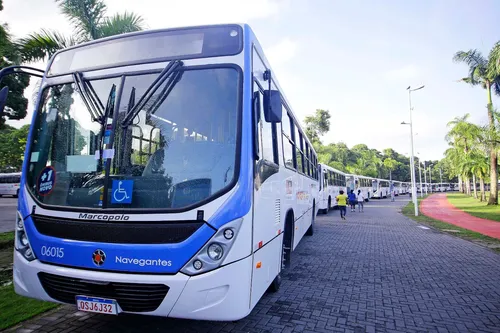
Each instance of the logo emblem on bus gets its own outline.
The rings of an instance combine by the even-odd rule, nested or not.
[[[95,251],[94,251],[92,255],[92,259],[94,264],[99,267],[103,265],[106,258],[106,255],[104,251],[99,249]]]

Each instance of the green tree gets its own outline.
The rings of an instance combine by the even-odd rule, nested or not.
[[[30,125],[25,125],[19,129],[16,129],[10,126],[6,125],[4,130],[0,131],[0,142],[3,142],[0,146],[0,171],[3,172],[9,171],[10,172],[21,170],[27,138]]]
[[[399,163],[395,160],[389,157],[390,158],[386,158],[383,162],[384,167],[388,170],[389,170],[389,179],[392,180],[392,171],[395,170]]]
[[[473,175],[479,178],[480,186],[480,201],[486,201],[485,188],[485,184],[484,180],[488,175],[489,167],[487,158],[484,154],[480,153],[475,153],[471,158],[471,162],[470,169]],[[476,199],[478,194],[475,194]],[[476,186],[473,187],[476,189]],[[475,180],[474,183],[475,185]]]
[[[104,1],[100,0],[56,0],[63,14],[67,17],[74,28],[74,34],[67,36],[60,32],[43,29],[39,32],[33,33],[19,41],[21,54],[24,61],[30,62],[34,61],[45,60],[51,56],[60,49],[88,41],[129,32],[138,31],[144,29],[144,23],[142,18],[136,14],[127,12],[110,16],[106,16],[107,12],[107,8]]]
[[[328,110],[317,109],[314,115],[305,117],[305,122],[306,128],[305,130],[306,134],[312,142],[320,143],[322,141],[318,138],[328,132],[330,128],[330,120],[331,116]]]
[[[487,111],[490,132],[496,131],[494,112],[492,104],[492,88],[496,94],[500,95],[500,74],[498,62],[500,59],[500,46],[497,42],[487,59],[478,50],[472,49],[468,51],[459,51],[453,56],[453,61],[465,63],[469,68],[468,76],[459,80],[475,86],[479,85],[487,91]],[[493,140],[490,144],[490,193],[488,205],[498,205],[498,161],[497,146]]]
[[[25,75],[10,75],[3,79],[0,85],[0,89],[5,86],[9,86],[9,93],[4,110],[4,114],[0,114],[0,129],[4,128],[5,120],[5,116],[9,119],[16,120],[23,119],[26,115],[27,111],[28,101],[24,96],[24,91],[29,84],[29,76]],[[2,68],[13,65],[19,64],[21,59],[19,51],[15,43],[13,43],[11,35],[9,33],[7,24],[2,24],[0,27],[0,68]],[[3,2],[0,0],[0,11],[3,10]]]
[[[474,196],[477,197],[476,188],[476,171],[478,170],[473,167],[479,155],[484,154],[481,150],[482,131],[480,127],[467,121],[471,115],[465,114],[463,117],[456,117],[446,125],[451,128],[445,137],[445,138],[455,150],[449,152],[453,158],[452,164],[453,163],[457,165],[457,171],[465,183],[465,190],[467,194],[471,195],[470,180],[472,176],[473,184]]]

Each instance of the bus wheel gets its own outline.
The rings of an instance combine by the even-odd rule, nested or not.
[[[282,246],[282,269],[290,268],[291,259],[291,255],[293,244],[294,221],[293,213],[290,212],[287,217],[285,223],[285,227]]]
[[[281,253],[281,264],[280,271],[269,286],[268,291],[273,292],[277,292],[280,288],[282,280],[281,272],[290,266],[291,253],[292,245],[293,221],[293,214],[289,213],[286,219],[285,224],[285,228],[283,236],[282,248]]]
[[[306,230],[306,235],[308,236],[312,236],[314,232],[315,214],[315,203],[314,201],[313,206],[312,217],[311,224],[307,231]]]
[[[329,195],[328,201],[328,205],[327,212],[332,208],[331,205],[331,198]]]
[[[281,272],[279,272],[277,276],[274,279],[268,289],[268,291],[273,292],[273,293],[279,291],[281,285],[282,279]]]

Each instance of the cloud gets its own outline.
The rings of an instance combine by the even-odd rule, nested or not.
[[[261,0],[245,1],[223,0],[213,0],[209,1],[199,0],[168,1],[146,0],[139,1],[133,0],[107,0],[106,2],[110,13],[115,12],[122,12],[125,8],[129,11],[136,12],[144,17],[149,28],[156,29],[182,26],[227,23],[247,23],[252,20],[265,19],[280,13],[281,8],[287,4],[289,0]]]
[[[409,65],[396,69],[391,70],[386,73],[386,78],[395,80],[406,79],[412,79],[417,78],[420,74],[420,70],[414,65]]]
[[[297,43],[289,38],[286,38],[278,43],[264,50],[265,53],[269,61],[273,67],[279,66],[287,62],[296,56],[297,50]]]

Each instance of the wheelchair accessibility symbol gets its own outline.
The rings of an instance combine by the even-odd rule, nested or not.
[[[132,180],[113,180],[112,187],[111,204],[129,204],[132,202],[133,182]]]

